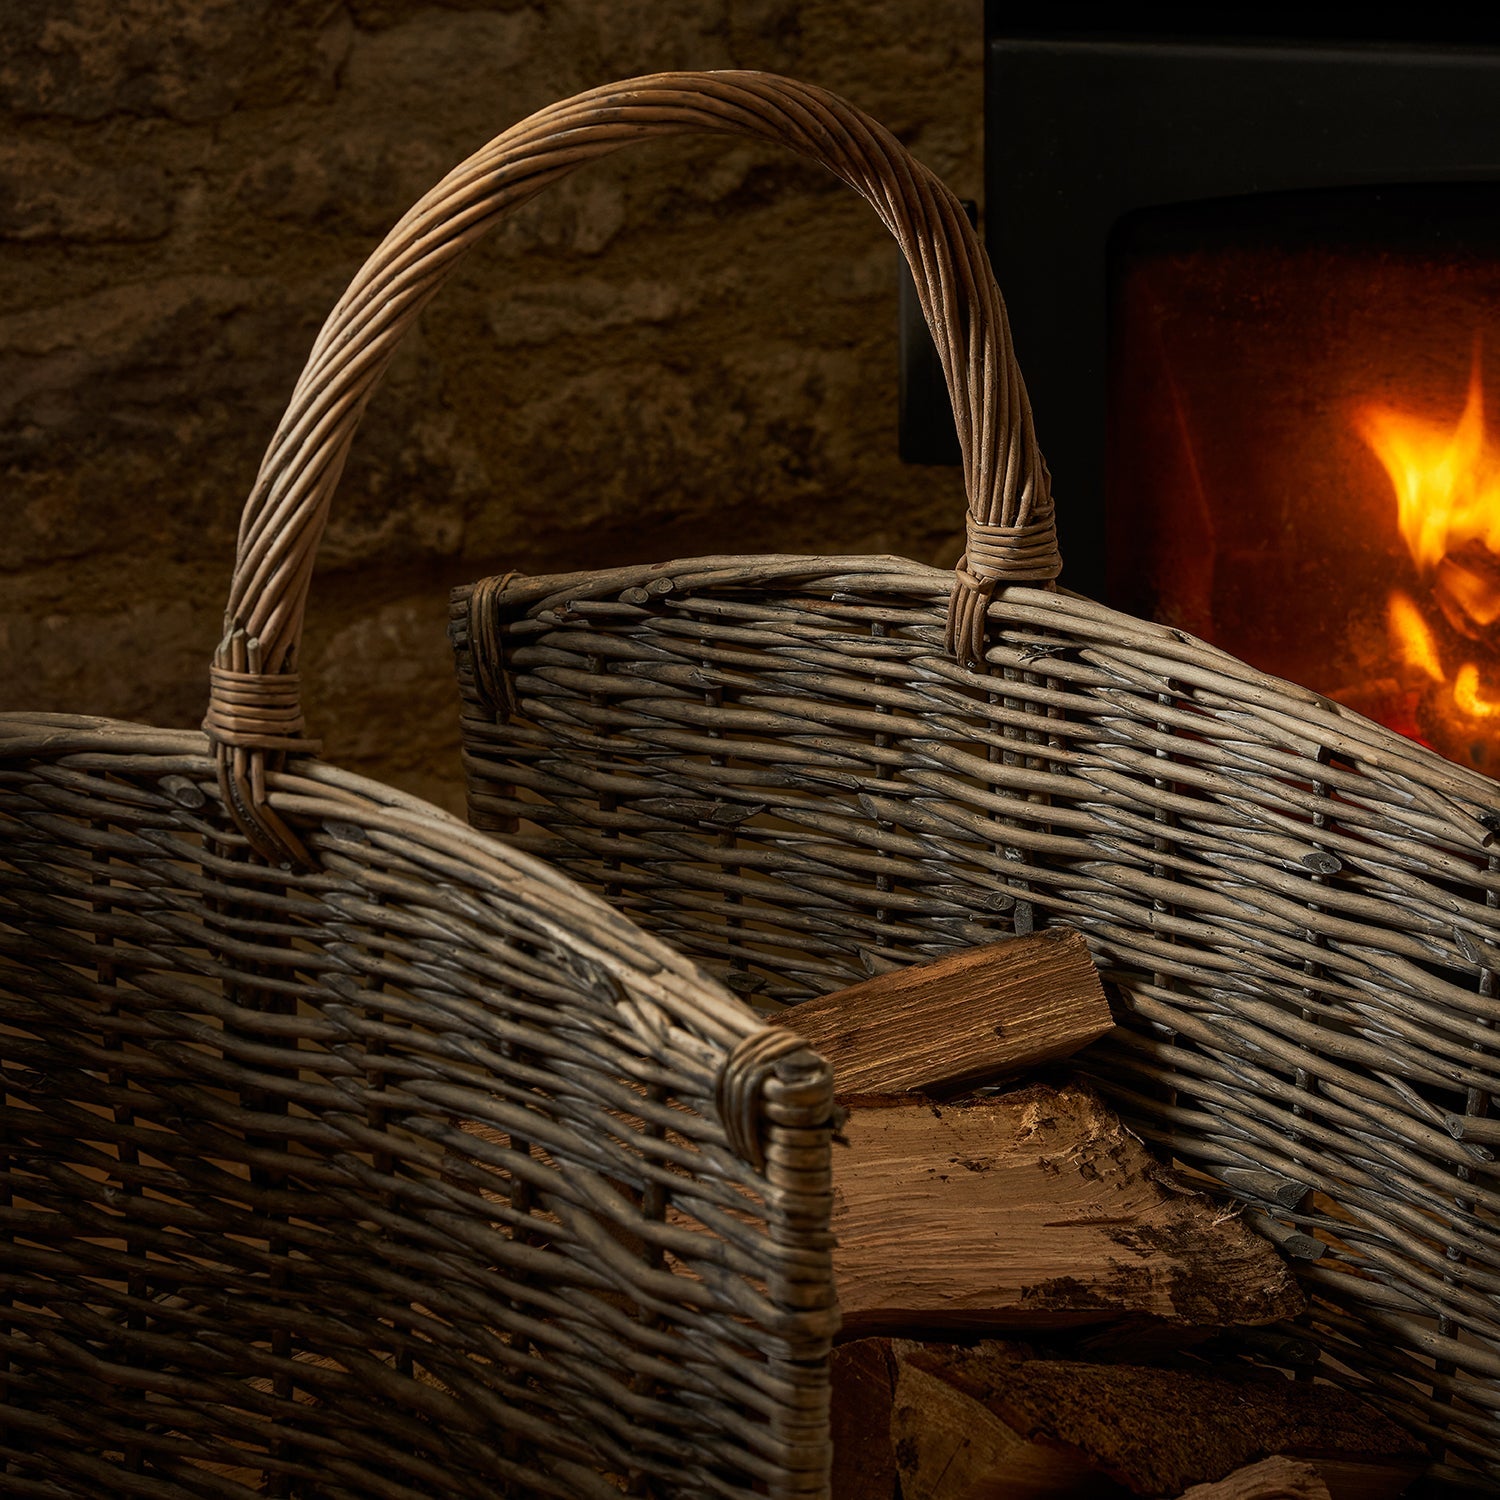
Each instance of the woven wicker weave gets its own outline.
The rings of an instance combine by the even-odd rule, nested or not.
[[[1323,1236],[1327,1253],[1302,1269],[1330,1374],[1366,1390],[1434,1446],[1500,1474],[1500,1178],[1485,1117],[1500,1074],[1489,1033],[1500,1016],[1494,972],[1500,960],[1500,788],[1302,689],[1267,677],[1201,642],[1051,588],[1018,586],[1053,574],[1047,485],[989,273],[952,202],[921,170],[891,154],[874,189],[834,151],[827,158],[868,195],[909,253],[954,397],[970,501],[968,556],[957,577],[889,557],[716,557],[560,577],[490,579],[455,593],[453,613],[473,822],[557,863],[746,995],[772,1005],[827,990],[885,966],[1045,923],[1079,928],[1121,991],[1127,1028],[1091,1065],[1142,1134],[1195,1164],[1267,1195],[1267,1212]],[[783,138],[847,127],[823,96],[782,90]],[[768,86],[743,79],[674,80],[762,119]],[[471,211],[440,189],[421,209],[433,221]],[[528,141],[505,170],[524,173]]]
[[[432,225],[418,211],[397,229],[403,286],[375,273],[356,282],[316,346],[247,505],[204,734],[37,713],[0,713],[0,1493],[29,1496],[247,1497],[254,1494],[425,1500],[435,1496],[828,1494],[828,1350],[837,1322],[828,1238],[832,1086],[827,1064],[663,944],[551,869],[428,806],[319,762],[304,736],[295,660],[314,552],[355,419],[402,325],[483,220]],[[596,142],[624,136],[611,118],[650,90],[595,101]],[[555,130],[532,190],[598,144],[558,145]],[[456,190],[501,176],[479,164],[448,179]]]

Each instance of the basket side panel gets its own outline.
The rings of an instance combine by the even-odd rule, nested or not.
[[[1500,863],[1491,851],[1500,788],[1306,691],[1267,677],[1188,636],[1061,594],[1013,588],[996,597],[987,674],[964,673],[942,654],[942,574],[885,559],[702,559],[605,579],[530,580],[471,632],[462,590],[454,612],[472,819],[561,865],[765,1008],[779,1007],[900,963],[1047,923],[1080,929],[1119,996],[1122,1029],[1083,1060],[1142,1135],[1246,1197],[1266,1225],[1305,1231],[1303,1276],[1330,1373],[1380,1400],[1442,1453],[1500,1471],[1500,1196],[1489,1108],[1500,1074],[1490,1036],[1500,1016]],[[496,638],[515,711],[494,694],[495,668],[474,662],[484,628]]]
[[[718,1070],[755,1019],[701,975],[557,877],[381,789],[309,762],[274,780],[273,803],[307,838],[318,867],[302,876],[253,863],[222,815],[202,740],[168,755],[148,732],[133,751],[0,758],[0,1359],[0,1481],[42,1493],[178,1496],[825,1495],[827,1352],[835,1316],[827,1241],[830,1087],[826,1067],[804,1051],[768,1083],[765,1169],[752,1168],[729,1144],[715,1100]]]

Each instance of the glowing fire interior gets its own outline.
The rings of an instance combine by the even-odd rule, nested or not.
[[[1447,704],[1472,720],[1500,716],[1500,488],[1500,449],[1486,433],[1482,384],[1477,348],[1466,403],[1456,424],[1436,422],[1382,405],[1366,405],[1356,415],[1356,429],[1387,470],[1397,498],[1399,528],[1414,565],[1419,587],[1412,592],[1397,588],[1389,596],[1387,617],[1394,653],[1405,666],[1440,687]]]

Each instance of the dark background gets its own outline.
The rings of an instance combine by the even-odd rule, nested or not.
[[[0,708],[46,708],[192,726],[202,717],[208,660],[218,638],[240,504],[321,319],[380,236],[429,185],[485,140],[538,107],[612,79],[672,68],[752,67],[782,71],[837,90],[877,116],[963,196],[979,197],[982,70],[981,0],[554,0],[426,5],[397,0],[7,0],[0,48]],[[896,449],[895,251],[865,205],[819,170],[773,150],[706,138],[641,147],[568,179],[491,236],[429,311],[366,416],[325,541],[304,654],[310,726],[334,761],[459,807],[456,706],[444,629],[448,585],[506,568],[540,571],[715,551],[893,551],[946,564],[957,554],[963,499],[956,470],[902,467]]]

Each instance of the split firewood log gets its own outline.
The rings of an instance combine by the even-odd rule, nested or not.
[[[1414,1480],[1426,1461],[1421,1445],[1369,1405],[1333,1385],[1287,1380],[1275,1372],[1243,1365],[1155,1368],[1037,1358],[1029,1346],[988,1341],[970,1347],[871,1338],[837,1348],[833,1365],[834,1496],[839,1500],[892,1500],[898,1492],[907,1500],[1047,1500],[1051,1497],[1175,1497],[1197,1485],[1217,1485],[1270,1455],[1311,1465],[1332,1500],[1393,1500]],[[1198,1500],[1253,1500],[1258,1491],[1229,1489]],[[884,1454],[879,1429],[889,1423]]]
[[[1208,1327],[1270,1323],[1298,1314],[1305,1302],[1283,1260],[1229,1208],[1178,1185],[1088,1086],[1070,1082],[1060,1087],[1038,1084],[999,1095],[939,1104],[891,1097],[848,1100],[847,1148],[834,1156],[834,1268],[846,1333],[1058,1328],[1142,1315]]]
[[[1180,1500],[1332,1500],[1331,1492],[1313,1465],[1278,1455],[1237,1470],[1220,1481],[1194,1486],[1185,1492]]]
[[[959,952],[942,959],[897,970],[789,1008],[775,1019],[801,1036],[832,1063],[839,1094],[941,1093],[1010,1076],[1028,1068],[1066,1057],[1113,1029],[1109,1005],[1083,938],[1075,932],[1047,931]]]

